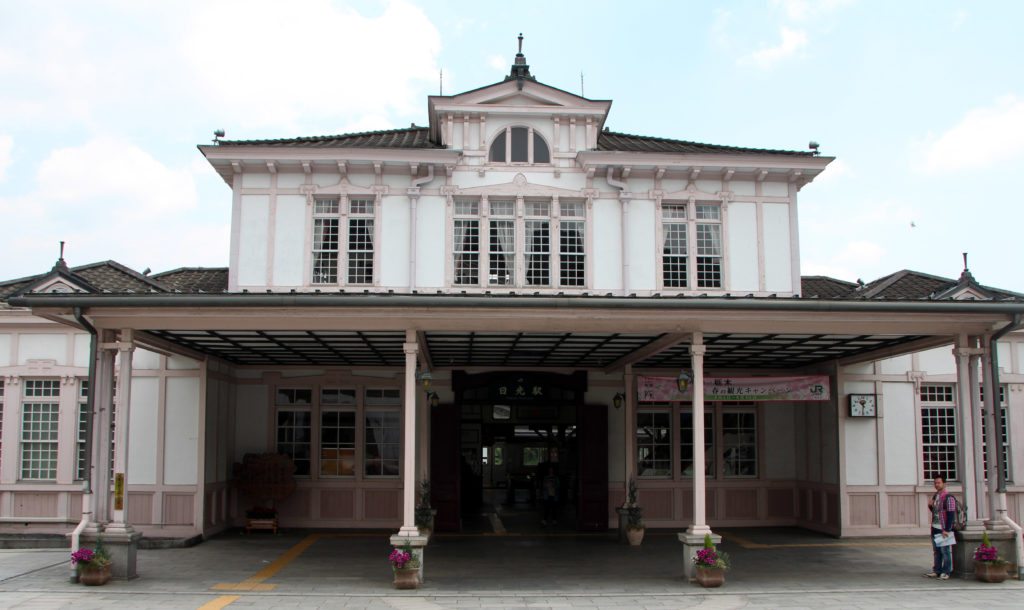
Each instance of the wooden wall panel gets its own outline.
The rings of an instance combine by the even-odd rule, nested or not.
[[[13,492],[13,517],[58,517],[58,494],[55,492]]]
[[[127,495],[128,523],[133,524],[146,525],[153,524],[153,504],[154,494],[151,492],[129,492]]]
[[[770,519],[773,518],[794,518],[794,492],[790,489],[768,489],[766,492],[766,517]]]
[[[190,493],[164,493],[163,498],[163,519],[164,525],[192,525],[194,522],[194,494]]]
[[[672,489],[646,489],[638,491],[638,503],[643,507],[645,519],[658,520],[669,520],[673,519],[673,495],[674,493]]]
[[[368,490],[364,491],[364,514],[365,518],[370,520],[389,519],[397,519],[402,517],[401,508],[402,490]]]
[[[810,520],[823,523],[826,520],[823,512],[823,494],[816,490],[808,490],[811,500],[811,518]]]
[[[355,515],[355,494],[353,489],[338,489],[334,490],[324,489],[320,491],[320,517],[324,519],[353,519]]]
[[[310,518],[311,500],[311,489],[298,489],[286,499],[278,506],[280,517],[285,518],[291,518],[306,519]]]
[[[848,494],[849,518],[849,522],[851,526],[879,526],[879,518],[878,495],[873,493],[868,494]]]
[[[82,493],[67,493],[67,513],[70,521],[77,522],[81,520],[82,512]]]
[[[914,526],[918,525],[918,503],[916,494],[888,494],[888,520],[890,525],[905,525]]]
[[[758,519],[758,489],[727,489],[724,493],[724,519],[735,519],[739,520]]]
[[[825,523],[838,528],[840,524],[840,511],[839,496],[837,492],[833,491],[825,491],[824,495],[826,507],[826,516]]]

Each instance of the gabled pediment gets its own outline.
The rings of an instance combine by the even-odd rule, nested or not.
[[[94,293],[98,292],[89,282],[73,273],[65,266],[58,264],[47,274],[37,279],[12,295],[13,296],[20,296],[28,294],[62,294],[85,293]]]
[[[567,189],[545,185],[530,183],[524,174],[518,172],[511,182],[457,189],[455,195],[471,196],[510,197],[580,197],[581,193],[577,190]]]
[[[530,95],[519,92],[514,93],[516,94],[507,95],[493,98],[485,101],[479,102],[480,105],[530,106],[540,106],[565,107],[564,101],[558,101],[535,95]]]

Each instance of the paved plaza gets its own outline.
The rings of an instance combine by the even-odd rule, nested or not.
[[[92,588],[70,583],[65,550],[0,550],[0,608],[357,608],[419,610],[443,608],[694,608],[724,610],[739,608],[1024,608],[1024,583],[1015,580],[996,585],[956,579],[944,582],[921,577],[930,565],[930,549],[924,540],[911,539],[838,540],[795,529],[725,529],[722,549],[731,555],[734,566],[723,589],[708,590],[682,580],[682,549],[673,532],[649,531],[642,547],[632,548],[618,542],[615,534],[583,535],[552,530],[519,535],[436,535],[426,553],[426,583],[417,591],[395,591],[390,582],[388,533],[286,532],[277,535],[228,533],[192,548],[139,551],[137,580]]]

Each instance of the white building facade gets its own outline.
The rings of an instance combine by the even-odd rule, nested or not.
[[[614,527],[630,479],[636,480],[647,524],[702,535],[717,526],[797,525],[841,536],[925,533],[932,475],[950,475],[978,521],[993,518],[1002,500],[1014,520],[1024,508],[1013,474],[1024,471],[1024,451],[1013,450],[1024,429],[1024,334],[1011,332],[1024,308],[1022,296],[980,286],[965,272],[958,282],[904,271],[864,287],[826,278],[800,278],[798,195],[832,160],[812,153],[737,148],[615,133],[605,127],[611,102],[584,98],[535,81],[520,53],[507,80],[472,91],[428,99],[429,126],[338,136],[221,142],[199,149],[231,189],[232,224],[229,269],[182,269],[147,277],[111,262],[69,269],[61,260],[49,274],[0,283],[0,374],[4,425],[0,455],[0,521],[8,531],[64,531],[81,519],[88,387],[105,370],[119,382],[93,387],[94,440],[93,461],[93,488],[113,490],[113,501],[98,493],[91,528],[130,526],[150,537],[208,536],[242,522],[247,503],[230,485],[232,465],[249,453],[283,452],[296,464],[298,490],[277,507],[283,527],[395,528],[413,538],[417,481],[431,479],[438,529],[461,529],[469,508],[499,496],[520,502],[534,468],[557,455],[578,529]],[[999,332],[998,355],[1008,485],[1003,496],[985,494],[980,421],[990,339]],[[874,397],[872,413],[851,410],[851,395]],[[126,487],[118,497],[118,474],[126,474]],[[691,386],[676,395],[665,383]]]

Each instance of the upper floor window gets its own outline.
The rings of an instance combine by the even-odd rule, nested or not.
[[[721,207],[716,204],[679,202],[681,203],[663,203],[661,211],[662,237],[661,262],[662,282],[665,288],[694,289],[721,289],[723,285],[723,253]]]
[[[312,284],[346,284],[367,285],[373,283],[374,271],[374,245],[376,205],[374,198],[352,198],[345,200],[334,198],[315,198],[314,205],[312,247]]]
[[[22,410],[21,445],[21,480],[55,480],[57,471],[60,380],[25,380]]]
[[[492,143],[489,154],[489,161],[493,163],[550,163],[550,154],[547,144],[532,128],[522,127],[507,127],[504,132],[499,133]]]
[[[582,287],[586,285],[586,256],[585,247],[586,211],[584,202],[533,198],[506,199],[495,197],[488,200],[458,199],[454,202],[452,256],[454,285],[461,286]],[[480,272],[486,270],[485,278]]]

